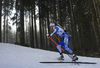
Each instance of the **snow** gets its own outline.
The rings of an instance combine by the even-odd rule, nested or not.
[[[98,64],[79,64],[81,65],[75,64],[69,64],[65,63],[61,64],[62,63],[54,64],[46,64],[40,63],[38,62],[47,61],[57,61],[59,62],[57,59],[59,56],[58,52],[49,51],[33,48],[25,47],[17,45],[5,43],[0,43],[0,68],[99,68],[100,66],[100,58],[96,58],[88,57],[79,56],[78,55],[79,59],[78,61],[82,61],[87,62],[85,61],[91,62],[95,62]],[[71,61],[71,59],[65,54],[64,53],[65,60],[63,61]]]

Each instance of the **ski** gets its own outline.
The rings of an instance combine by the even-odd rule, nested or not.
[[[72,63],[83,64],[97,64],[94,62],[39,62],[42,63]]]

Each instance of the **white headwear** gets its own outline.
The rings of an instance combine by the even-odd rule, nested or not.
[[[50,26],[55,26],[55,24],[54,23],[50,23],[49,27]]]

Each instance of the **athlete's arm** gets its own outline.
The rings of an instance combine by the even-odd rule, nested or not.
[[[54,27],[54,29],[53,33],[50,34],[50,36],[52,36],[57,33],[58,29],[59,28]]]

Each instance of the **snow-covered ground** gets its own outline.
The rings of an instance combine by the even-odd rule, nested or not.
[[[80,66],[76,64],[69,64],[65,63],[61,64],[43,64],[38,62],[47,61],[58,61],[57,59],[59,56],[58,52],[55,52],[43,50],[32,48],[20,46],[19,45],[9,44],[0,43],[0,68],[100,68],[100,58],[96,58],[86,57],[78,56],[79,58],[78,62],[79,61],[83,61],[87,62],[85,61],[91,62],[95,62],[98,64],[80,64]],[[63,61],[71,61],[71,59],[65,54],[64,53],[65,60]]]

